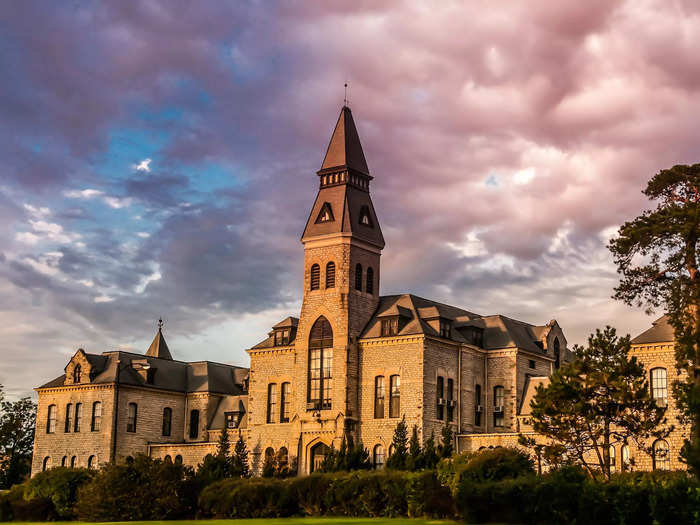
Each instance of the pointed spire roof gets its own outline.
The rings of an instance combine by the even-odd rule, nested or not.
[[[369,176],[369,170],[364,155],[357,130],[354,122],[350,108],[344,105],[342,108],[321,167],[321,171],[329,169],[345,167],[359,172]]]
[[[162,319],[159,319],[158,324],[158,331],[147,352],[146,353],[147,356],[158,358],[171,360],[173,359],[163,335],[162,330],[163,323]]]

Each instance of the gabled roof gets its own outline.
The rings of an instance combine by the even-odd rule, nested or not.
[[[298,325],[299,319],[293,316],[289,316],[273,326],[273,331],[269,332],[268,337],[250,349],[262,349],[275,347],[274,340],[274,330],[280,328],[296,328]],[[290,332],[290,339],[289,344],[283,346],[293,346],[296,336],[296,330],[292,329]]]
[[[672,343],[675,339],[673,327],[669,323],[668,315],[664,315],[653,322],[652,327],[635,337],[631,342],[633,344],[664,343]]]
[[[282,328],[294,327],[298,326],[299,319],[295,317],[291,316],[289,316],[273,326],[273,329]]]
[[[343,106],[327,149],[321,168],[321,170],[343,167],[352,169],[369,176],[369,170],[364,155],[357,130],[349,107]]]

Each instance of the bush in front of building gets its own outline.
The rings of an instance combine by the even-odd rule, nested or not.
[[[25,484],[19,484],[14,486],[9,490],[0,494],[0,521],[13,521],[31,522],[55,520],[57,517],[53,503],[50,498],[35,498],[29,500],[25,499]]]
[[[168,463],[140,455],[127,464],[107,464],[95,475],[93,479],[79,488],[77,502],[75,506],[77,517],[84,521],[121,521],[177,519],[192,517],[195,513],[197,496],[197,486],[192,469],[181,465]]]
[[[95,472],[87,469],[78,468],[56,467],[39,473],[25,483],[24,500],[46,499],[50,500],[59,519],[68,520],[75,518],[74,506],[77,500],[77,492],[80,487],[91,480]]]

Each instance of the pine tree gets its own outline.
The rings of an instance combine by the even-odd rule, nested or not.
[[[392,446],[393,451],[386,463],[387,468],[402,470],[406,469],[406,465],[408,456],[408,431],[404,416],[397,424],[393,435]]]
[[[234,472],[242,478],[246,478],[250,477],[250,473],[248,459],[248,452],[246,444],[240,432],[239,433],[239,437],[234,448]]]
[[[424,468],[429,469],[433,469],[437,464],[439,459],[438,455],[436,451],[435,444],[434,432],[432,432],[425,444],[423,454],[423,464]]]
[[[230,442],[227,429],[223,429],[220,436],[217,446],[217,456],[224,458],[230,458]]]
[[[422,468],[423,458],[420,441],[418,435],[418,427],[414,424],[412,428],[412,433],[409,445],[409,454],[407,462],[407,469],[413,471],[419,470]]]
[[[454,434],[451,426],[448,422],[443,428],[441,434],[440,456],[443,458],[449,458],[452,456],[454,448],[453,442],[454,438]]]

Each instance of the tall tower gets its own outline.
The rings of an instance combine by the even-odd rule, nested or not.
[[[319,189],[301,239],[305,250],[304,275],[304,293],[297,338],[298,364],[303,366],[307,385],[303,395],[308,415],[321,424],[335,420],[338,426],[342,420],[344,431],[353,432],[358,403],[358,371],[357,338],[378,306],[380,285],[380,255],[385,243],[369,192],[371,179],[350,108],[343,105],[318,176]]]

